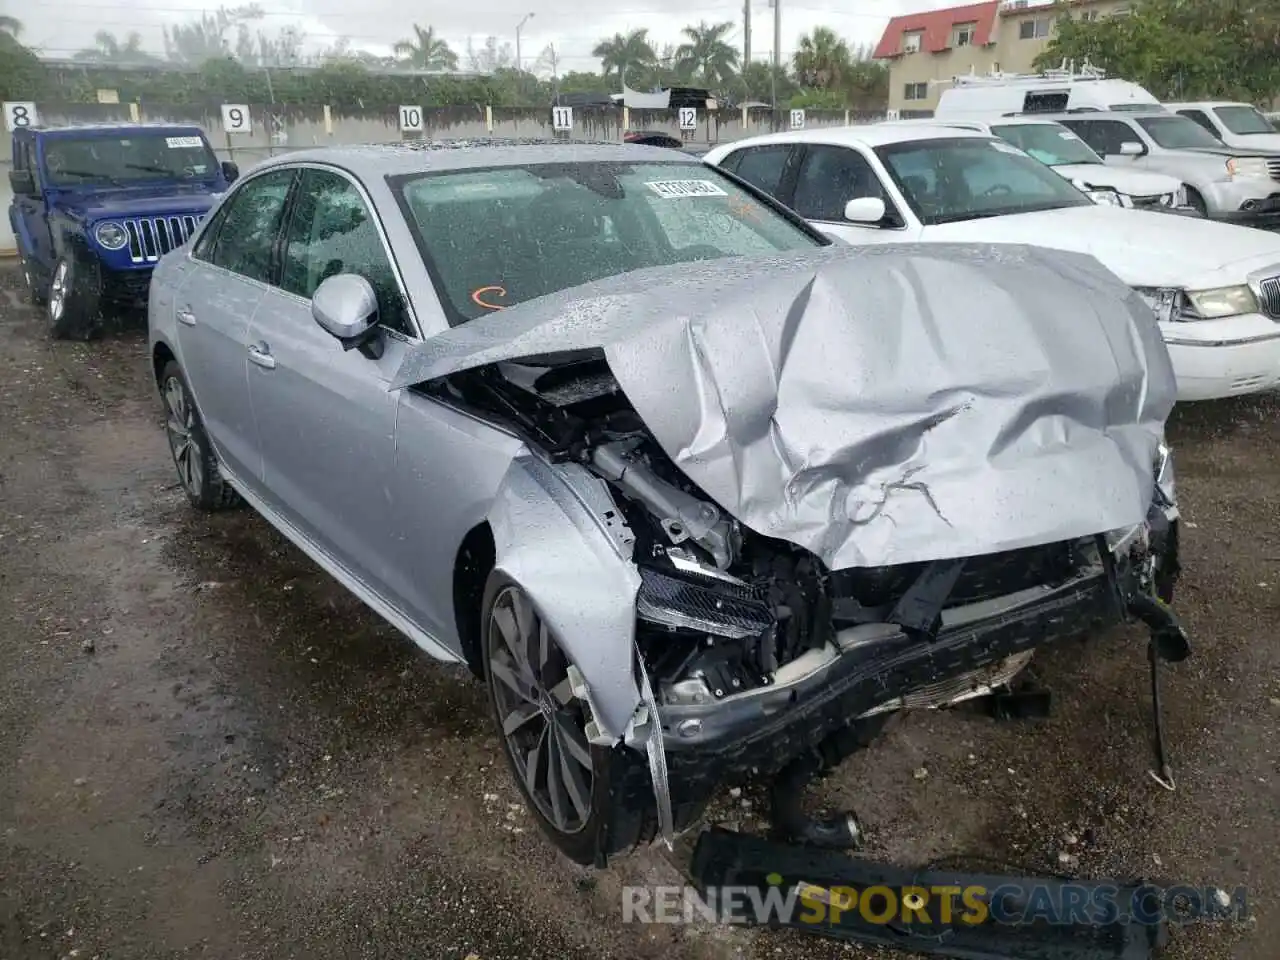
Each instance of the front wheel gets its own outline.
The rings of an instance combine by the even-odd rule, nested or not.
[[[182,487],[192,505],[203,512],[225,509],[237,503],[238,497],[233,488],[222,478],[215,455],[180,368],[175,361],[169,361],[161,372],[160,387],[166,413],[166,432],[173,461]]]
[[[90,340],[100,328],[100,293],[93,267],[85,265],[68,255],[60,259],[54,267],[47,297],[47,312],[51,334],[55,340]]]
[[[573,693],[568,675],[570,662],[549,625],[544,621],[524,589],[497,571],[489,577],[483,604],[482,635],[486,676],[497,726],[515,782],[543,833],[570,859],[585,866],[597,862],[599,856],[626,851],[653,837],[653,805],[644,758],[626,748],[594,746],[587,741],[585,730],[590,716],[589,705]]]

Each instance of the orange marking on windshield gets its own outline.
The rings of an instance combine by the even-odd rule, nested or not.
[[[478,288],[471,293],[471,298],[474,303],[483,308],[493,310],[504,310],[506,307],[500,304],[494,304],[486,301],[483,297],[484,294],[492,292],[499,297],[507,297],[507,290],[503,287],[499,285],[490,285]]]

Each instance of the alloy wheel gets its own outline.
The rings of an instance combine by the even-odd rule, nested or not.
[[[568,676],[568,661],[546,623],[539,617],[526,593],[516,585],[507,585],[495,596],[490,613],[488,662],[491,688],[506,745],[527,794],[539,811],[556,830],[569,835],[583,830],[591,814],[593,786],[592,753],[584,732],[589,715],[588,706],[573,694]]]
[[[166,431],[173,459],[183,486],[190,495],[198,497],[202,493],[204,482],[203,453],[194,430],[195,422],[194,408],[189,401],[184,385],[177,377],[171,376],[166,380],[163,391],[166,410]]]
[[[48,306],[50,318],[56,325],[61,319],[66,307],[66,298],[68,291],[69,264],[64,260],[57,264],[51,283]]]

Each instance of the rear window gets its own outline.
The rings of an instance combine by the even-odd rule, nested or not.
[[[533,298],[642,268],[697,263],[729,257],[788,252],[825,246],[825,242],[744,191],[713,168],[699,163],[621,163],[605,162],[520,165],[389,178],[443,302],[454,324]]]

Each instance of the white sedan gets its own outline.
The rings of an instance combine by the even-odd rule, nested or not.
[[[1254,393],[1280,387],[1280,237],[1263,231],[1205,220],[1095,204],[1067,181],[1014,145],[977,131],[891,124],[815,129],[744,139],[712,149],[703,158],[777,198],[823,231],[849,243],[954,242],[1027,243],[1093,255],[1146,299],[1156,314],[1177,375],[1179,400],[1196,400]]]

